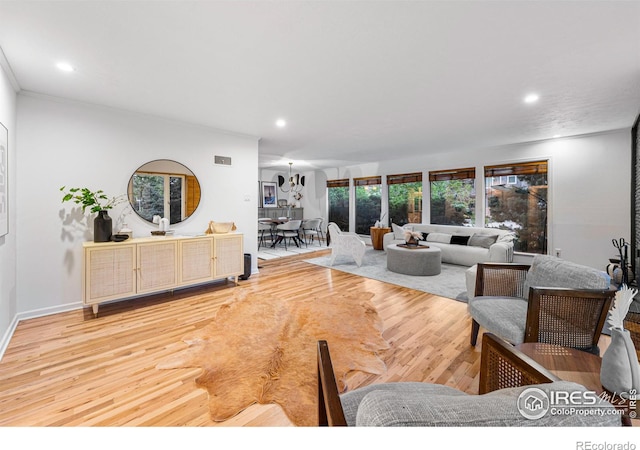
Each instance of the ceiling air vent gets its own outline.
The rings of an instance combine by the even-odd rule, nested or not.
[[[214,156],[214,162],[215,164],[224,165],[231,165],[231,157],[219,156],[215,155],[217,156]]]

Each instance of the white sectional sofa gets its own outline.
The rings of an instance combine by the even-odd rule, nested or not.
[[[471,266],[481,262],[513,262],[513,243],[514,235],[511,231],[487,228],[423,224],[408,224],[403,227],[392,224],[392,232],[386,233],[383,237],[383,247],[386,252],[387,245],[406,243],[403,234],[406,229],[423,233],[424,240],[419,244],[439,247],[441,250],[441,259],[443,263]]]

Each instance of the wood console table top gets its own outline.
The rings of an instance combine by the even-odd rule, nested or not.
[[[577,383],[583,385],[589,389],[601,393],[603,390],[600,381],[600,376],[601,358],[593,354],[579,350],[555,345],[540,343],[523,343],[515,347],[563,380]]]

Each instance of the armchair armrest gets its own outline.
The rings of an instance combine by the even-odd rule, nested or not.
[[[318,379],[318,414],[319,426],[345,426],[347,425],[342,406],[331,360],[328,345],[325,340],[318,340],[317,345]]]
[[[484,333],[482,341],[480,376],[479,387],[479,395],[501,389],[560,381],[560,378],[518,350],[507,342],[490,333]]]
[[[499,296],[504,297],[527,298],[527,293],[523,291],[527,272],[530,266],[525,264],[495,263],[478,263],[477,270],[475,290],[475,297],[484,296]]]
[[[489,261],[499,263],[512,263],[514,254],[513,242],[500,241],[493,244],[489,247]]]

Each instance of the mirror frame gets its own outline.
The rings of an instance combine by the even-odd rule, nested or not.
[[[138,167],[130,177],[127,187],[127,198],[132,209],[143,221],[154,224],[152,220],[148,219],[141,214],[135,206],[136,201],[133,197],[133,185],[134,177],[139,173],[145,173],[166,176],[179,176],[184,178],[183,186],[181,212],[181,220],[170,221],[170,225],[172,225],[183,222],[193,215],[199,206],[201,201],[201,190],[199,181],[194,172],[185,165],[177,161],[168,159],[156,159],[145,163]],[[180,166],[174,173],[169,166],[168,170],[164,170],[156,167],[164,164]],[[186,192],[190,189],[194,191],[193,197],[189,200],[189,194]],[[167,216],[166,212],[159,216],[170,218],[170,212]],[[145,167],[150,167],[150,170],[144,170]],[[184,197],[187,193],[187,198]]]

